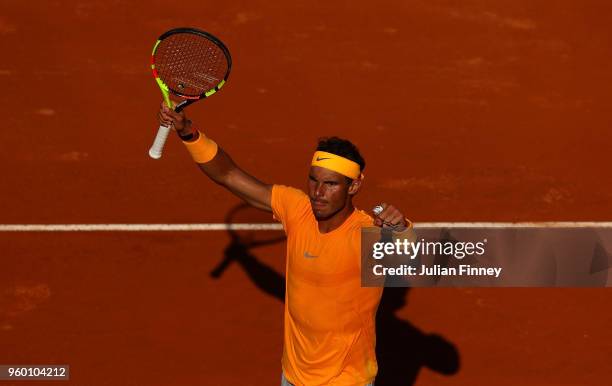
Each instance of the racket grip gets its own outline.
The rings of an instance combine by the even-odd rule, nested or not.
[[[161,158],[164,145],[165,145],[167,138],[170,132],[171,128],[163,125],[160,125],[156,136],[152,146],[149,151],[149,156],[154,159],[158,159]]]

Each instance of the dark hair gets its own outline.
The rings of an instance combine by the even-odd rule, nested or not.
[[[365,169],[366,162],[355,145],[349,141],[338,137],[332,136],[334,137],[328,137],[320,138],[317,147],[316,151],[323,151],[344,157],[359,164],[361,172]]]

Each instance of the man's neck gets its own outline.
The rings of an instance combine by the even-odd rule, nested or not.
[[[318,220],[318,228],[320,233],[328,233],[338,228],[348,219],[355,209],[352,202],[348,202],[342,209],[337,212],[332,216],[326,219],[322,220]]]

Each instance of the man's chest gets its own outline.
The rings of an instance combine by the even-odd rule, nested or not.
[[[290,273],[310,273],[320,275],[334,275],[342,273],[359,271],[360,252],[359,243],[359,234],[348,233],[340,235],[337,237],[329,237],[313,234],[303,233],[305,234],[296,233],[289,236],[287,242],[288,251],[287,255],[288,259],[287,263]]]

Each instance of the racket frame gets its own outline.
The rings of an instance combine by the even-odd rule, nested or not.
[[[172,103],[170,99],[170,93],[179,97],[184,98],[184,100],[178,103],[174,108],[174,112],[179,112],[189,105],[201,99],[209,97],[221,89],[228,79],[232,66],[232,61],[230,53],[226,46],[222,43],[220,39],[209,33],[195,28],[185,27],[180,27],[168,31],[162,34],[158,39],[153,48],[151,56],[151,68],[154,77],[162,93],[164,99],[168,107],[172,109]],[[201,36],[211,41],[221,49],[226,58],[228,66],[225,76],[215,87],[197,96],[187,96],[176,90],[170,89],[160,78],[157,70],[155,66],[155,53],[160,43],[168,37],[180,33],[188,33]]]

